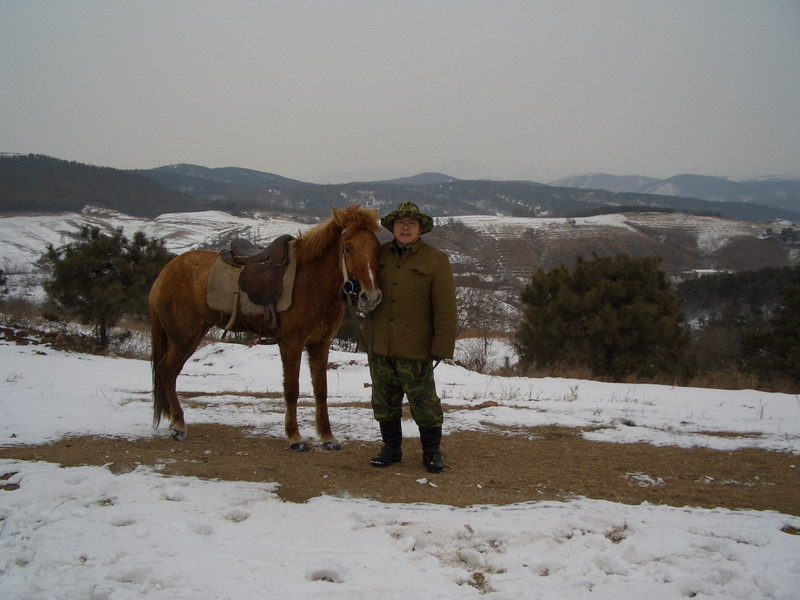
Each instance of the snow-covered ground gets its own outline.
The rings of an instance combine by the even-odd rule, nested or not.
[[[116,476],[103,467],[60,468],[56,465],[5,460],[0,465],[0,599],[60,598],[65,600],[311,598],[533,598],[668,599],[699,598],[794,599],[800,597],[800,539],[781,530],[800,527],[799,517],[769,512],[625,505],[583,498],[570,501],[459,508],[429,504],[391,504],[327,495],[299,505],[280,501],[274,484],[212,481],[166,476],[149,467]],[[800,455],[800,398],[788,394],[596,383],[591,381],[489,377],[444,363],[437,368],[438,391],[449,406],[445,431],[554,424],[589,428],[593,440],[734,449],[748,446]],[[167,434],[151,430],[150,365],[144,361],[56,352],[47,348],[0,343],[0,445],[34,444],[82,434],[136,438]],[[151,221],[104,211],[87,210],[83,214],[0,217],[0,268],[11,274],[12,291],[37,296],[38,282],[29,274],[47,244],[61,245],[82,224],[163,238],[171,252],[181,252],[236,233],[261,241],[310,226],[274,217],[239,217],[213,212],[161,216]],[[179,378],[179,390],[208,393],[192,399],[205,408],[186,411],[191,436],[191,423],[212,422],[254,427],[262,435],[283,437],[282,401],[247,394],[281,390],[280,364],[274,347],[211,344],[198,351]],[[368,404],[367,371],[364,356],[334,352],[328,378],[333,429],[342,442],[378,439]],[[556,236],[601,226],[629,228],[637,224],[616,215],[575,220],[466,217],[459,219],[483,235],[537,228]],[[739,231],[719,229],[716,221],[693,218],[710,248]],[[313,438],[313,409],[300,407],[302,432]],[[491,355],[498,366],[512,351],[496,341]],[[632,473],[619,485],[640,485],[647,473]],[[303,370],[300,394],[310,394],[310,380]],[[237,410],[229,409],[227,392],[235,396]],[[447,472],[435,479],[438,486],[447,485]]]
[[[110,232],[120,227],[129,239],[137,231],[143,231],[148,237],[163,239],[168,250],[177,254],[197,247],[207,247],[217,239],[239,234],[258,240],[270,240],[284,233],[297,234],[311,226],[284,218],[268,217],[234,216],[228,213],[213,211],[190,213],[167,213],[153,219],[131,217],[114,211],[92,208],[86,208],[83,213],[5,216],[0,217],[0,268],[10,272],[36,262],[44,253],[47,245],[52,244],[57,247],[72,241],[71,237],[83,226],[97,227],[102,231]]]
[[[0,592],[3,598],[115,599],[384,598],[684,599],[689,598],[796,599],[800,588],[800,537],[781,530],[800,527],[800,517],[768,512],[620,504],[589,499],[462,508],[425,504],[387,504],[354,498],[322,496],[300,505],[280,501],[274,484],[214,481],[165,476],[145,466],[118,476],[101,467],[60,468],[52,464],[0,460],[0,476],[8,491],[0,491]],[[443,363],[437,369],[438,388],[445,402],[456,408],[447,413],[446,431],[485,428],[487,424],[592,426],[592,439],[732,449],[749,446],[800,454],[800,398],[788,394],[615,384],[559,379],[495,378]],[[147,361],[84,355],[0,342],[0,445],[33,444],[79,434],[137,438],[167,433],[151,430],[150,373]],[[280,401],[246,394],[281,390],[280,364],[275,347],[212,343],[198,351],[179,378],[179,390],[208,393],[192,399],[206,408],[186,411],[189,424],[207,422],[254,426],[260,434],[282,437],[282,414],[271,409]],[[328,376],[333,429],[343,442],[378,438],[369,405],[368,375],[363,355],[334,352]],[[300,407],[301,431],[313,438],[313,409]],[[619,485],[638,485],[648,474],[634,473]],[[307,369],[302,370],[301,394],[311,394]],[[236,395],[237,410],[227,408],[225,392]],[[753,434],[748,436],[707,435],[721,431]],[[436,477],[436,485],[447,486],[447,472]]]

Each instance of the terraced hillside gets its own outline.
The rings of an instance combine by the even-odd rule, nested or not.
[[[591,257],[593,252],[603,255],[626,253],[632,256],[661,256],[662,268],[675,278],[685,277],[690,271],[709,269],[736,271],[797,264],[800,260],[800,246],[780,242],[767,236],[768,227],[763,224],[737,221],[722,218],[660,213],[633,213],[572,219],[551,219],[472,216],[459,217],[440,225],[429,238],[452,254],[455,273],[462,278],[472,273],[477,274],[483,281],[512,286],[525,282],[536,269],[574,264],[577,256]]]

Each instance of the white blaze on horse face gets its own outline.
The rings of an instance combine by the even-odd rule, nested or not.
[[[368,251],[365,256],[366,262],[366,274],[368,281],[362,282],[362,290],[359,295],[358,302],[360,310],[368,312],[374,309],[380,302],[382,298],[382,294],[377,284],[376,270],[370,259],[370,254]],[[369,282],[369,286],[365,285]]]
[[[375,273],[373,272],[373,268],[369,260],[369,252],[366,258],[367,270],[371,286],[373,289],[377,289],[377,285]]]

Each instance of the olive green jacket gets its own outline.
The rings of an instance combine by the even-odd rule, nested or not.
[[[453,358],[457,328],[457,315],[455,287],[451,266],[446,254],[419,239],[402,252],[393,240],[380,245],[378,256],[378,281],[382,294],[382,300],[375,310],[368,314],[366,333],[372,340],[372,352],[379,355],[416,360],[430,360],[434,357]]]

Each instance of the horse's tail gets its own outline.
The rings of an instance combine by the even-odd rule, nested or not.
[[[167,334],[162,324],[154,303],[151,301],[149,308],[149,315],[151,331],[151,360],[153,395],[153,427],[158,428],[163,415],[170,416],[170,408],[162,378],[160,374],[160,365],[167,351],[168,341]]]

